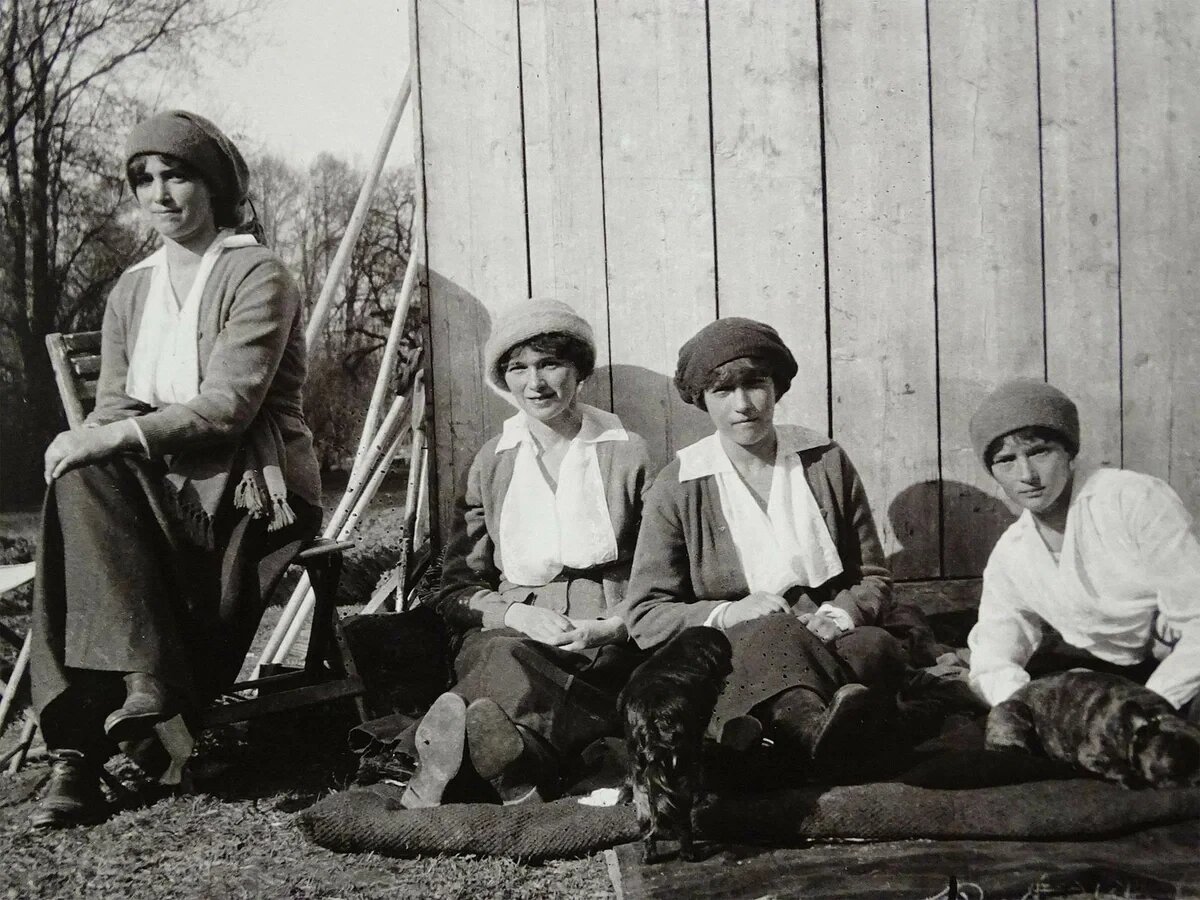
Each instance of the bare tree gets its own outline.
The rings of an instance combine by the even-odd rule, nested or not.
[[[118,164],[120,139],[141,111],[136,98],[123,88],[119,77],[137,65],[189,66],[192,45],[202,35],[219,29],[246,9],[251,0],[219,5],[209,0],[5,0],[0,6],[3,47],[0,134],[0,164],[4,168],[3,229],[0,241],[0,336],[5,407],[19,397],[25,410],[4,410],[5,471],[25,470],[36,477],[36,455],[58,425],[58,406],[43,341],[50,331],[96,324],[110,282],[147,246],[145,237],[121,221],[125,180]],[[23,423],[27,433],[15,436],[14,422]],[[9,488],[28,479],[5,479]]]

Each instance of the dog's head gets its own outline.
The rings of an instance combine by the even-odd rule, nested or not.
[[[686,629],[678,635],[672,641],[681,657],[688,660],[698,669],[706,672],[714,678],[726,678],[732,670],[732,650],[728,638],[720,631],[712,627],[695,626]]]
[[[1167,715],[1150,720],[1135,732],[1130,743],[1130,763],[1143,782],[1149,786],[1166,788],[1200,786],[1200,727],[1176,716]]]

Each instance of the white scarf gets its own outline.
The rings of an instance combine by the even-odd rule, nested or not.
[[[750,591],[761,591],[780,594],[792,586],[817,587],[843,572],[843,564],[804,472],[797,450],[805,446],[804,431],[793,426],[776,426],[777,448],[770,494],[765,512],[736,471],[716,433],[679,451],[681,482],[711,475],[716,480],[721,506]]]
[[[517,450],[512,477],[502,502],[496,546],[496,562],[507,582],[536,587],[551,582],[564,568],[585,569],[617,560],[618,549],[595,445],[607,441],[628,441],[628,435],[616,415],[580,403],[583,420],[580,431],[570,443],[559,469],[556,489],[552,489],[537,463],[540,449],[530,433],[528,417],[522,412],[506,420],[495,453]]]
[[[171,284],[168,260],[165,246],[129,270],[152,268],[151,280],[138,329],[139,338],[133,348],[127,372],[126,391],[128,396],[154,407],[191,401],[199,393],[200,371],[198,352],[198,332],[202,296],[215,262],[225,249],[257,244],[253,236],[235,234],[229,230],[222,230],[205,251],[187,298],[180,304]]]

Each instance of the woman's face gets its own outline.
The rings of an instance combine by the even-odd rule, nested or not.
[[[1004,437],[992,457],[991,473],[1013,503],[1037,516],[1050,514],[1069,501],[1074,469],[1074,459],[1060,442],[1022,434],[1018,432]]]
[[[735,385],[708,390],[704,392],[705,405],[710,418],[723,439],[748,448],[754,447],[773,435],[773,422],[776,400],[774,383],[769,375],[748,375]]]
[[[185,246],[201,242],[206,247],[216,231],[211,194],[206,184],[172,157],[149,154],[141,158],[141,165],[134,177],[135,192],[142,214],[150,225],[164,238]]]
[[[505,382],[519,408],[529,416],[547,425],[552,425],[562,417],[573,413],[576,405],[579,383],[577,370],[572,363],[554,355],[528,347],[524,347],[510,355],[504,370]]]

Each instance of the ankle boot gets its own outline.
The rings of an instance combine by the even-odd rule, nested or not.
[[[490,784],[504,805],[514,805],[529,802],[542,802],[555,796],[558,766],[553,752],[540,737],[515,724],[494,700],[482,698],[472,702],[467,708],[466,717],[467,747],[471,762],[477,773]]]
[[[437,698],[420,722],[415,733],[418,762],[416,770],[401,798],[401,805],[408,809],[432,807],[440,805],[448,785],[459,773],[463,760],[466,737],[466,704],[460,696],[451,692],[445,692]]]
[[[839,751],[844,750],[863,729],[871,703],[869,690],[862,684],[854,683],[840,686],[827,706],[815,692],[801,688],[787,691],[771,704],[770,711],[772,729],[777,738],[790,750],[804,759],[820,761]]]
[[[156,724],[169,718],[174,714],[168,699],[168,688],[158,678],[147,673],[133,672],[124,676],[127,694],[124,704],[105,719],[105,731],[114,742],[129,741],[144,737]]]
[[[100,787],[100,763],[77,749],[58,749],[50,752],[52,766],[50,779],[44,797],[30,817],[30,824],[36,828],[61,828],[98,822],[104,817],[107,805]]]

